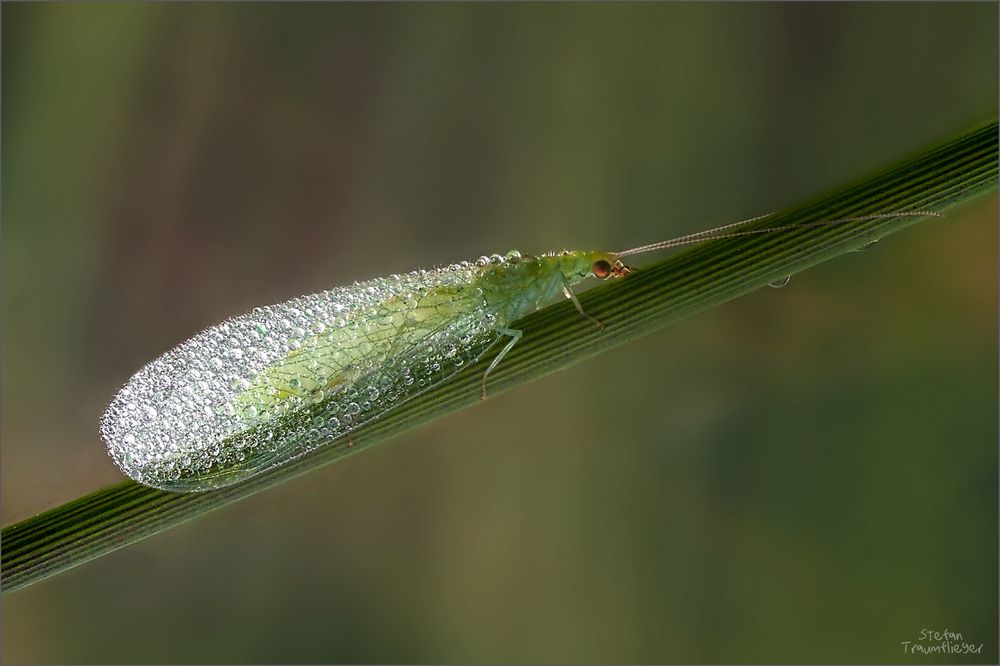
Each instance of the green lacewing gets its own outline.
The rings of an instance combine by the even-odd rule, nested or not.
[[[101,432],[113,460],[126,475],[141,483],[166,490],[184,492],[208,490],[234,484],[351,436],[352,432],[480,360],[495,344],[507,338],[482,377],[482,398],[487,396],[487,377],[522,335],[510,324],[541,307],[561,292],[602,329],[603,325],[584,311],[572,288],[586,278],[611,279],[626,277],[632,270],[621,261],[628,256],[716,239],[887,217],[938,215],[927,210],[869,215],[822,222],[754,229],[738,229],[766,215],[619,252],[569,251],[525,257],[516,251],[438,268],[379,278],[263,307],[210,327],[140,369],[112,400],[101,421]]]

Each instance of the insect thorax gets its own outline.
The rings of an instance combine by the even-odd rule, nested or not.
[[[497,313],[501,320],[511,321],[539,309],[562,291],[563,286],[576,284],[589,275],[594,253],[576,252],[565,252],[536,257],[527,255],[516,262],[505,261],[495,265],[485,266],[475,280],[476,285],[483,289],[488,308]]]

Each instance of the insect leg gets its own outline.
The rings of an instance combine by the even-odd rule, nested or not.
[[[593,321],[602,332],[606,329],[605,325],[593,316],[585,312],[578,298],[568,282],[564,275],[560,274],[562,282],[562,288],[565,295],[574,305],[579,313],[584,316]]]
[[[523,331],[506,328],[499,328],[498,331],[503,334],[511,337],[511,339],[503,348],[491,363],[485,372],[482,378],[482,394],[481,399],[484,400],[487,398],[487,378],[490,373],[523,335]]]

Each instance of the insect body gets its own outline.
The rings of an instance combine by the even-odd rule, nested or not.
[[[488,375],[522,335],[509,324],[536,310],[561,292],[588,318],[571,287],[588,277],[619,278],[631,271],[620,259],[638,253],[720,238],[780,230],[788,227],[731,231],[750,220],[622,252],[567,252],[524,257],[514,252],[436,269],[380,278],[264,307],[209,328],[143,367],[116,395],[103,416],[100,429],[113,459],[123,472],[140,483],[172,491],[203,491],[239,482],[337,440],[480,359],[498,340],[508,338],[482,377],[482,393],[486,397]],[[926,214],[912,211],[849,219]]]
[[[479,358],[504,335],[509,338],[483,378],[483,398],[486,394],[486,377],[521,335],[507,326],[564,291],[580,307],[570,287],[592,274],[603,278],[624,275],[625,267],[609,252],[569,252],[532,257],[513,252],[436,269],[376,279],[261,308],[211,327],[142,368],[113,399],[100,424],[112,458],[127,475],[144,484],[173,491],[207,490],[234,483],[281,464],[332,441],[442,381]]]

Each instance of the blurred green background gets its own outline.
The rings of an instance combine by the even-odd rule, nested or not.
[[[501,251],[628,247],[778,209],[845,183],[990,117],[997,110],[997,4],[124,5],[4,4],[2,8],[2,316],[2,518],[6,525],[121,479],[98,438],[97,419],[117,388],[142,364],[206,326],[253,307],[360,279]],[[997,199],[992,196],[794,278],[783,290],[763,290],[317,472],[3,598],[2,656],[5,662],[952,662],[997,660]],[[906,656],[900,646],[924,628],[957,631],[984,648],[979,656]]]

